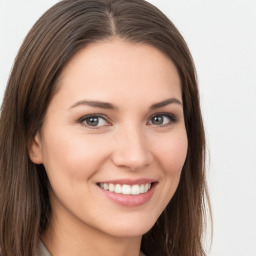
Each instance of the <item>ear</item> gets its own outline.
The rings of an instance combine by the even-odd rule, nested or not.
[[[29,148],[29,157],[32,162],[36,164],[42,164],[43,162],[42,148],[41,145],[42,144],[41,141],[40,133],[38,131],[35,136],[31,142]]]

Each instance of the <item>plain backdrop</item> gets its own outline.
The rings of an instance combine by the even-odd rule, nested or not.
[[[151,0],[151,2],[160,8],[176,25],[186,40],[191,51],[197,68],[201,97],[201,102],[207,137],[208,161],[208,179],[213,211],[214,228],[212,248],[208,251],[208,255],[215,256],[256,256],[256,2],[248,0],[217,0],[213,1],[207,0]],[[2,100],[9,73],[17,51],[29,29],[44,11],[58,1],[55,0],[0,0],[0,102]]]

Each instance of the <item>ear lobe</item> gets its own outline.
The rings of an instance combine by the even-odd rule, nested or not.
[[[31,142],[29,148],[29,157],[32,162],[36,164],[42,164],[43,162],[42,151],[41,144],[41,140],[39,132],[37,132],[35,136]]]

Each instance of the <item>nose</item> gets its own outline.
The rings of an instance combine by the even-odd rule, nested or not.
[[[114,149],[112,156],[112,160],[116,166],[124,168],[131,170],[136,170],[147,166],[151,163],[152,159],[152,155],[150,151],[149,143],[146,137],[145,133],[143,133],[142,129],[137,128],[132,126],[119,130],[116,135],[113,143]]]

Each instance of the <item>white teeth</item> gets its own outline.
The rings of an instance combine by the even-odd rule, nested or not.
[[[122,188],[122,194],[128,195],[131,194],[131,186],[129,185],[123,185]]]
[[[112,192],[116,189],[115,188],[114,185],[110,183],[109,186],[109,191]]]
[[[133,195],[137,195],[140,194],[140,189],[139,185],[133,185],[131,190],[131,194]]]
[[[144,193],[145,193],[150,189],[151,185],[151,183],[130,185],[124,184],[124,185],[108,183],[100,183],[99,186],[103,189],[112,192],[120,194],[129,195],[138,195]]]
[[[148,191],[151,185],[152,184],[147,183],[145,186],[145,190]]]
[[[142,184],[140,186],[140,193],[145,193],[145,186],[146,185]]]
[[[122,188],[120,184],[116,184],[115,187],[114,192],[117,193],[122,193]]]

